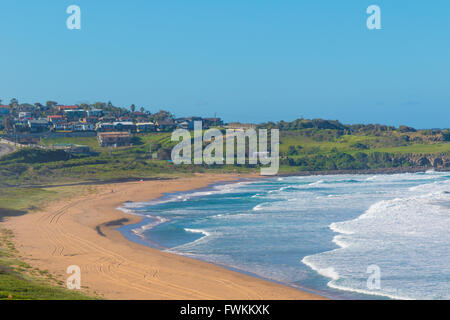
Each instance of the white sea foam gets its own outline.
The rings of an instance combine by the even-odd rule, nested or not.
[[[339,274],[335,271],[333,267],[322,268],[318,267],[313,263],[311,262],[309,257],[305,257],[300,261],[303,263],[308,266],[315,271],[321,275],[331,279],[334,280],[338,280],[339,278]]]
[[[159,216],[153,217],[151,217],[155,220],[145,225],[141,226],[138,228],[132,229],[132,232],[138,236],[144,238],[144,234],[146,231],[151,229],[158,225],[159,225],[168,221],[170,221],[168,219]]]
[[[200,229],[195,229],[185,228],[183,229],[187,232],[194,233],[200,233],[204,235],[205,236],[209,236],[212,234],[204,230]]]
[[[163,201],[175,201],[180,204],[148,211],[157,211],[161,217],[170,217],[175,226],[183,227],[186,232],[199,234],[198,240],[170,249],[170,251],[233,267],[293,285],[300,283],[311,274],[310,268],[329,280],[326,288],[319,276],[309,279],[319,287],[313,287],[336,296],[334,289],[363,294],[377,295],[398,299],[417,298],[422,299],[450,299],[450,258],[448,247],[450,240],[450,186],[448,173],[429,172],[425,173],[388,175],[349,175],[275,178],[252,183],[219,185],[211,189],[165,197]],[[375,264],[381,268],[381,289],[371,290],[367,289],[367,267]],[[312,250],[317,253],[304,258],[304,253]],[[217,201],[210,202],[210,197],[223,201],[223,206]],[[330,237],[330,230],[337,233]],[[347,292],[346,297],[355,295]],[[207,208],[213,202],[213,208]]]
[[[340,248],[306,257],[301,261],[312,269],[325,276],[332,279],[327,285],[332,288],[368,294],[381,295],[397,299],[417,298],[422,299],[450,299],[450,282],[444,280],[450,276],[450,254],[447,247],[450,242],[450,209],[443,204],[450,202],[450,195],[447,191],[450,186],[449,180],[434,182],[407,189],[402,197],[377,202],[355,220],[332,223],[329,228],[338,234],[333,240]],[[381,290],[368,290],[366,286],[366,267],[373,264],[378,265],[381,270]]]
[[[259,204],[255,206],[255,208],[254,206],[252,210],[255,211],[260,211],[264,209],[263,204]]]

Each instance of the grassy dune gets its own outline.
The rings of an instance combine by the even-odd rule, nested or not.
[[[0,300],[6,299],[25,300],[33,299],[54,300],[92,299],[94,298],[76,291],[69,290],[65,288],[65,283],[52,277],[52,275],[45,270],[34,268],[28,264],[22,261],[13,241],[14,236],[12,232],[0,227]],[[71,196],[76,193],[93,191],[88,189],[79,187],[66,187],[62,188],[43,189],[35,188],[0,188],[0,222],[4,219],[10,216],[25,214],[32,210],[37,210],[48,202]]]

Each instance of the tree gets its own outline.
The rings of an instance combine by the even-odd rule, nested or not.
[[[58,103],[54,101],[47,101],[46,104],[47,107],[50,108],[55,107]]]
[[[12,98],[10,101],[10,106],[13,107],[17,107],[19,104],[18,100],[16,98]]]
[[[140,109],[140,113],[141,111],[142,113],[145,111],[144,107],[141,107]]]
[[[173,119],[173,115],[169,112],[168,111],[160,110],[159,112],[153,115],[154,121],[159,121],[164,120]]]
[[[133,103],[130,107],[131,111],[134,112],[136,108],[134,104]]]
[[[291,156],[296,155],[298,155],[298,152],[296,148],[294,147],[296,146],[291,146],[293,145],[289,146],[288,150],[287,155]]]
[[[443,137],[443,140],[449,142],[450,142],[450,130],[447,130],[442,133]]]

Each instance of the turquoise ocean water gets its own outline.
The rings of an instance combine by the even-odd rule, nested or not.
[[[305,287],[333,298],[383,299],[388,298],[411,299],[450,299],[450,173],[429,171],[425,173],[411,173],[388,175],[344,175],[272,178],[228,184],[219,184],[191,192],[168,194],[155,201],[123,204],[122,210],[144,216],[142,223],[120,228],[121,232],[131,240],[157,248],[211,262],[250,274],[296,287]],[[368,266],[376,266],[380,272],[379,288],[368,287]]]

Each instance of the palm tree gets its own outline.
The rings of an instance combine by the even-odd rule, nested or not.
[[[16,98],[12,98],[10,101],[10,106],[13,107],[17,107],[19,103],[17,99]]]
[[[131,110],[134,114],[135,108],[136,108],[134,104],[133,103],[130,107]]]

